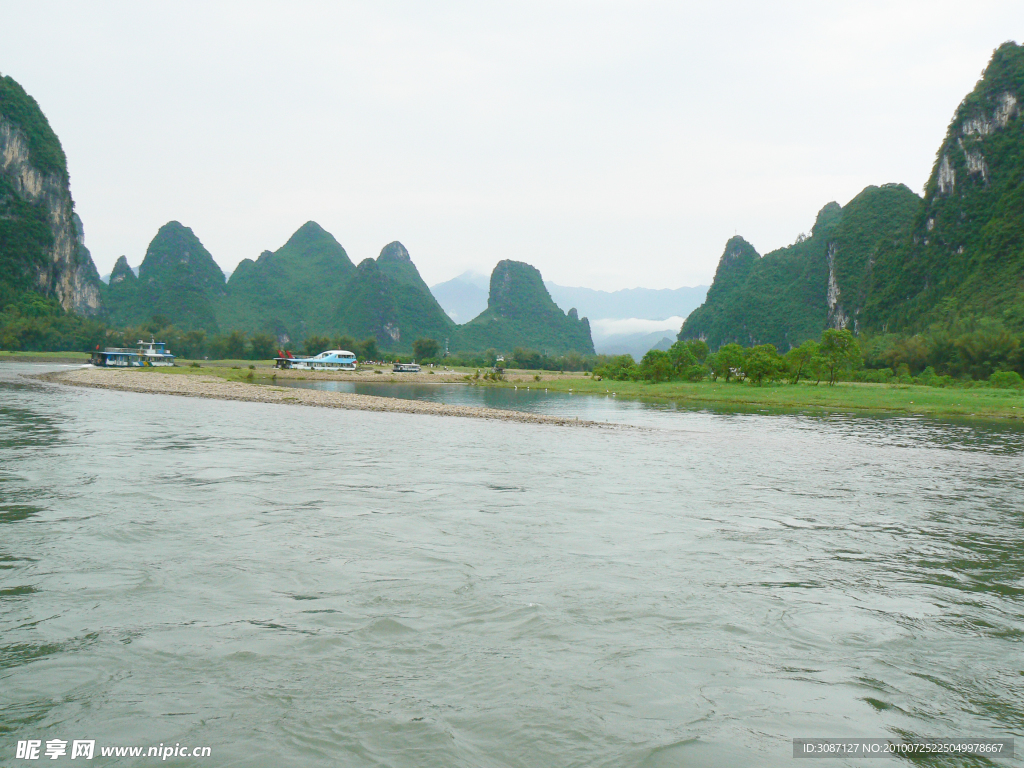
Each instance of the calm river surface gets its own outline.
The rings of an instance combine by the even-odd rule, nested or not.
[[[99,745],[205,745],[212,759],[166,759],[165,765],[308,766],[791,766],[793,737],[1016,736],[1018,758],[995,765],[1022,765],[1024,724],[1024,434],[1019,427],[924,420],[674,411],[598,399],[578,414],[643,424],[645,428],[581,428],[170,397],[43,385],[19,376],[55,367],[0,364],[0,765],[65,764],[14,760],[17,740],[95,739],[99,765],[148,765],[160,760],[99,759]],[[883,766],[887,760],[820,763]]]

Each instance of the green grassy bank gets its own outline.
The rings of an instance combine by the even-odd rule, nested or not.
[[[744,409],[773,408],[790,410],[815,409],[838,411],[917,414],[939,417],[957,416],[1008,419],[1024,419],[1024,391],[1017,389],[973,388],[939,388],[923,386],[856,383],[839,383],[832,387],[810,383],[755,386],[747,383],[701,382],[670,382],[653,384],[644,382],[598,381],[576,374],[526,384],[554,391],[604,395],[614,393],[620,397],[651,399],[698,405],[717,405]],[[512,382],[486,382],[488,386],[523,386],[522,379]]]

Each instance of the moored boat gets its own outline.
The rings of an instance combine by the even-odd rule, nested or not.
[[[138,350],[143,366],[173,366],[175,357],[166,347],[166,343],[153,340],[146,342],[140,340],[138,343]]]
[[[275,358],[275,368],[287,369],[333,371],[356,371],[357,361],[355,354],[347,350],[327,350],[313,357],[299,358],[293,356],[287,351],[279,352],[279,356]]]

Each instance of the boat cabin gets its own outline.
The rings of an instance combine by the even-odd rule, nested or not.
[[[346,350],[328,350],[312,357],[293,357],[290,352],[282,352],[275,360],[275,367],[285,369],[336,371],[355,371],[357,366],[357,359],[353,352]]]
[[[138,351],[141,357],[143,366],[173,366],[175,357],[166,347],[166,343],[153,340],[146,342],[140,340],[138,343]]]
[[[94,365],[100,367],[139,367],[142,365],[141,358],[138,349],[124,348],[107,348],[102,351],[96,350],[92,355],[90,362]]]

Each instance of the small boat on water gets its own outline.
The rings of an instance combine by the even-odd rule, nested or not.
[[[414,362],[412,363],[395,363],[393,366],[393,372],[400,372],[419,373],[421,370],[421,366]]]
[[[95,366],[102,367],[169,367],[174,365],[175,356],[166,348],[166,343],[153,340],[146,342],[140,340],[135,348],[122,348],[108,347],[101,351],[97,348],[89,361]]]
[[[275,358],[275,368],[287,369],[333,371],[356,371],[357,361],[355,354],[346,350],[327,350],[315,356],[302,358],[294,357],[289,351],[279,351],[279,356]]]

